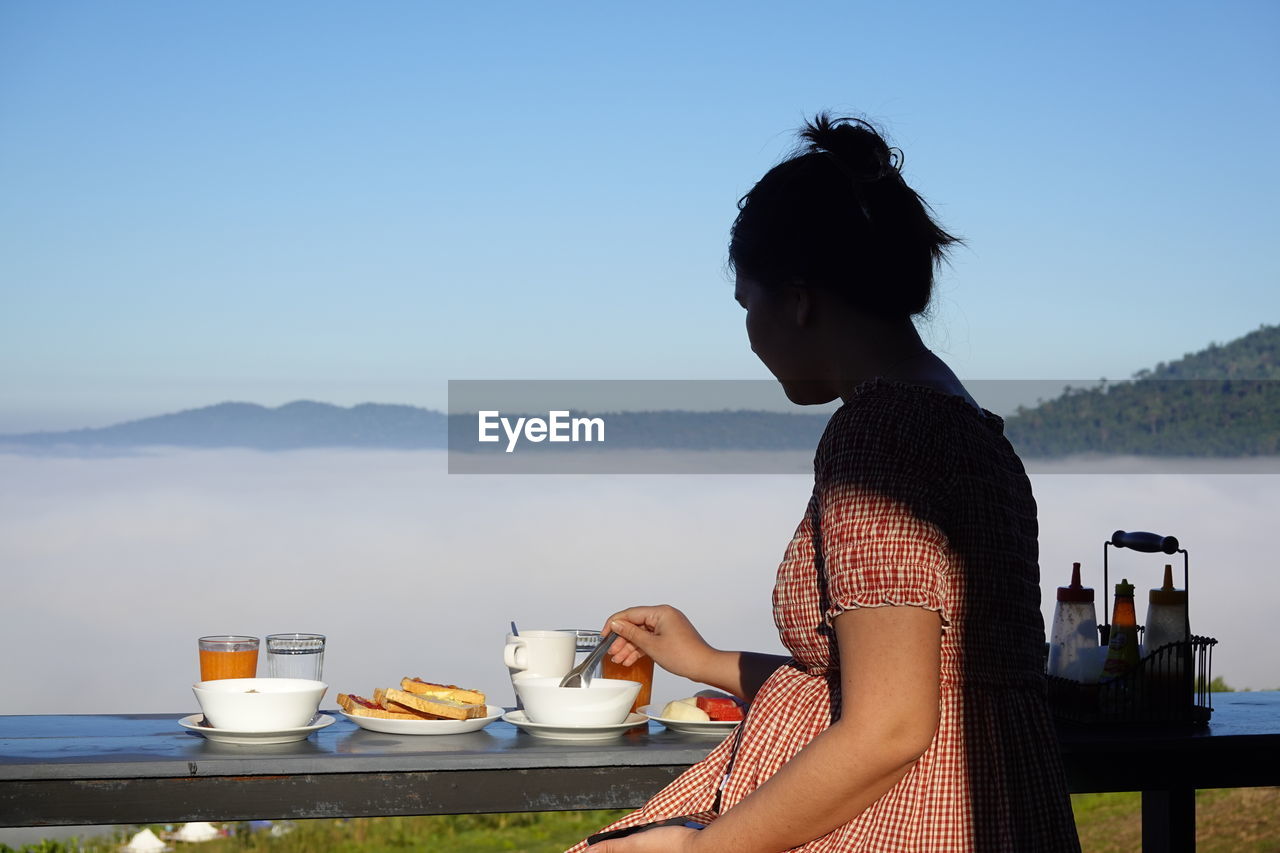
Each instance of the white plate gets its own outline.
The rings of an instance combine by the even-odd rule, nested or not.
[[[529,720],[523,710],[516,710],[504,714],[502,719],[536,737],[554,740],[577,741],[598,741],[611,739],[620,735],[627,730],[646,723],[648,718],[642,713],[631,713],[622,723],[606,725],[558,725],[535,723]]]
[[[681,733],[724,737],[738,725],[740,721],[694,721],[669,719],[660,716],[660,712],[665,706],[648,705],[638,709],[651,719],[660,723],[670,730]]]
[[[412,735],[444,735],[465,733],[479,730],[500,718],[504,711],[500,706],[486,705],[486,717],[463,720],[404,720],[377,718],[352,715],[342,712],[345,717],[363,729],[382,733]]]
[[[186,729],[197,733],[214,742],[247,745],[259,745],[288,743],[303,740],[313,733],[327,727],[335,722],[334,717],[324,714],[317,715],[311,725],[269,732],[243,732],[225,729],[218,729],[203,725],[203,714],[195,714],[179,719],[179,725]]]

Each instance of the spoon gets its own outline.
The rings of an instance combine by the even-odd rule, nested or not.
[[[585,688],[589,687],[591,680],[591,671],[604,656],[608,649],[619,636],[615,633],[610,633],[583,661],[568,672],[560,682],[559,687]]]

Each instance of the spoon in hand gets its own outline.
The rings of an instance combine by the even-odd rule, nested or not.
[[[608,649],[619,636],[615,633],[610,633],[583,661],[568,672],[560,682],[559,687],[588,688],[591,681],[591,672],[599,661],[603,659]]]

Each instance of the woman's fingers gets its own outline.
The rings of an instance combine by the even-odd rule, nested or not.
[[[644,629],[628,621],[621,619],[613,619],[609,624],[609,629],[617,633],[622,639],[634,645],[634,641],[637,636],[642,633],[646,633]]]
[[[615,613],[607,619],[603,630],[607,633],[611,630],[618,630],[611,624],[618,621],[631,626],[647,626],[651,628],[657,625],[657,614],[661,607],[649,606],[635,606]]]
[[[632,641],[632,637],[646,633],[643,628],[639,628],[628,622],[615,620],[610,623],[610,629],[619,634],[619,639],[614,642],[609,652],[610,657],[614,662],[624,666],[631,666],[645,654],[643,649]]]
[[[605,633],[613,632],[619,634],[619,640],[612,644],[609,652],[614,662],[623,665],[631,665],[646,656],[665,669],[679,675],[685,674],[707,645],[682,612],[668,605],[630,607],[610,617],[603,629]]]
[[[607,620],[602,632],[606,636],[611,632],[619,634],[619,638],[611,646],[608,653],[616,662],[625,665],[630,665],[647,653],[645,648],[654,637],[654,629],[657,624],[656,612],[659,608],[651,606],[636,606],[615,613]]]

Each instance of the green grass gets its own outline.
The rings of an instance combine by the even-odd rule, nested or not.
[[[247,824],[238,824],[233,837],[195,846],[174,843],[175,849],[207,853],[231,853],[236,850],[257,853],[393,853],[404,851],[452,853],[558,853],[621,815],[622,811],[580,811],[537,813],[294,821],[290,832],[276,838],[265,832],[249,833]],[[1201,853],[1280,853],[1280,788],[1214,789],[1197,793],[1197,850]],[[1140,795],[1134,792],[1073,795],[1072,801],[1084,853],[1131,853],[1141,848]],[[113,853],[138,827],[129,827],[114,838],[95,838],[83,842],[47,842],[22,848],[20,853]],[[0,844],[0,853],[12,853],[11,849]],[[159,835],[164,827],[151,826]]]
[[[1280,853],[1280,788],[1203,789],[1196,794],[1197,853]],[[1130,853],[1141,849],[1141,794],[1134,792],[1073,795],[1072,804],[1084,853]]]
[[[286,822],[293,831],[274,837],[266,832],[249,833],[247,824],[235,824],[235,836],[196,845],[172,843],[176,849],[212,853],[376,853],[399,851],[440,851],[444,853],[558,853],[627,812],[623,811],[577,811],[565,812],[372,818],[341,820],[323,819]],[[130,827],[115,837],[26,845],[20,853],[112,853],[140,827]],[[164,827],[152,824],[151,829],[161,836]],[[0,853],[12,853],[12,848],[0,844]]]

